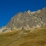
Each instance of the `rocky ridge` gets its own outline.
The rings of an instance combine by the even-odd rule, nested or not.
[[[10,22],[4,27],[0,29],[0,32],[8,32],[12,30],[12,29],[19,30],[24,30],[22,29],[26,30],[30,30],[32,28],[37,28],[41,27],[46,26],[46,7],[41,10],[34,11],[32,12],[29,10],[25,12],[21,13],[23,12],[20,12],[11,18]]]
[[[12,17],[10,22],[8,23],[6,27],[8,28],[15,29],[22,29],[29,30],[31,28],[36,28],[41,27],[46,25],[46,7],[41,10],[39,10],[32,12],[29,10],[23,13],[21,12],[19,13],[13,17]]]

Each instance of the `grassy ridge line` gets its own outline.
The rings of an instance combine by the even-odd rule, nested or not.
[[[45,28],[43,27],[43,28],[36,29],[34,31],[30,32],[30,31],[27,31],[25,30],[23,31],[23,34],[25,33],[29,33],[23,37],[21,37],[21,36],[23,36],[22,34],[19,35],[19,34],[22,30],[19,31],[13,31],[13,32],[4,33],[0,35],[0,46],[8,46],[10,44],[10,46],[28,46],[29,45],[29,46],[43,46],[45,44],[45,46],[46,46],[46,27]],[[32,43],[32,44],[29,44],[29,43]],[[42,44],[42,45],[39,45],[39,44]],[[20,36],[20,38],[18,36]],[[12,42],[14,42],[12,43]],[[21,35],[21,36],[20,35]],[[17,39],[18,38],[18,39]],[[28,44],[27,43],[28,43]]]

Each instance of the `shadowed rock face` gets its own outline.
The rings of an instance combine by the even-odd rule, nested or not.
[[[33,27],[38,27],[45,26],[46,24],[46,8],[41,9],[43,10],[38,10],[34,12],[31,12],[30,10],[26,12],[23,13],[21,12],[14,16],[11,20],[7,25],[6,27],[8,28],[15,29],[29,29]]]

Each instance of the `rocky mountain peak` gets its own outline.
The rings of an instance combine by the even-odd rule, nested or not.
[[[42,10],[37,10],[37,11],[34,11],[32,12],[29,10],[26,12],[23,13],[22,12],[19,13],[12,18],[11,21],[7,24],[7,26],[6,26],[7,28],[11,28],[12,29],[14,28],[14,29],[22,29],[23,27],[24,29],[29,29],[33,27],[41,27],[41,26],[45,26],[46,25],[46,8],[43,8]],[[25,26],[26,28],[24,28]],[[28,26],[27,25],[28,25]],[[27,28],[28,27],[28,28]]]
[[[33,28],[37,28],[41,27],[46,26],[46,7],[41,10],[33,11],[33,12],[29,10],[25,12],[20,12],[11,18],[10,22],[5,26],[1,28],[0,29],[0,33],[3,32],[12,32],[10,31],[14,29],[17,30],[24,30],[22,29],[26,30],[30,30],[31,28],[35,29]]]

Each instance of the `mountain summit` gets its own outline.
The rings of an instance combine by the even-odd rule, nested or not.
[[[22,29],[29,30],[31,28],[36,28],[41,27],[46,25],[46,7],[41,10],[34,11],[32,12],[29,10],[25,12],[21,13],[23,12],[20,12],[13,17],[12,17],[10,22],[8,23],[6,27],[12,29]]]
[[[11,18],[10,22],[5,26],[0,29],[0,33],[3,32],[12,32],[10,31],[14,29],[15,30],[24,30],[22,29],[27,30],[29,30],[33,28],[33,31],[36,27],[37,28],[41,27],[46,26],[46,7],[41,10],[34,11],[32,12],[29,10],[25,12],[21,13],[23,12],[20,12]]]

